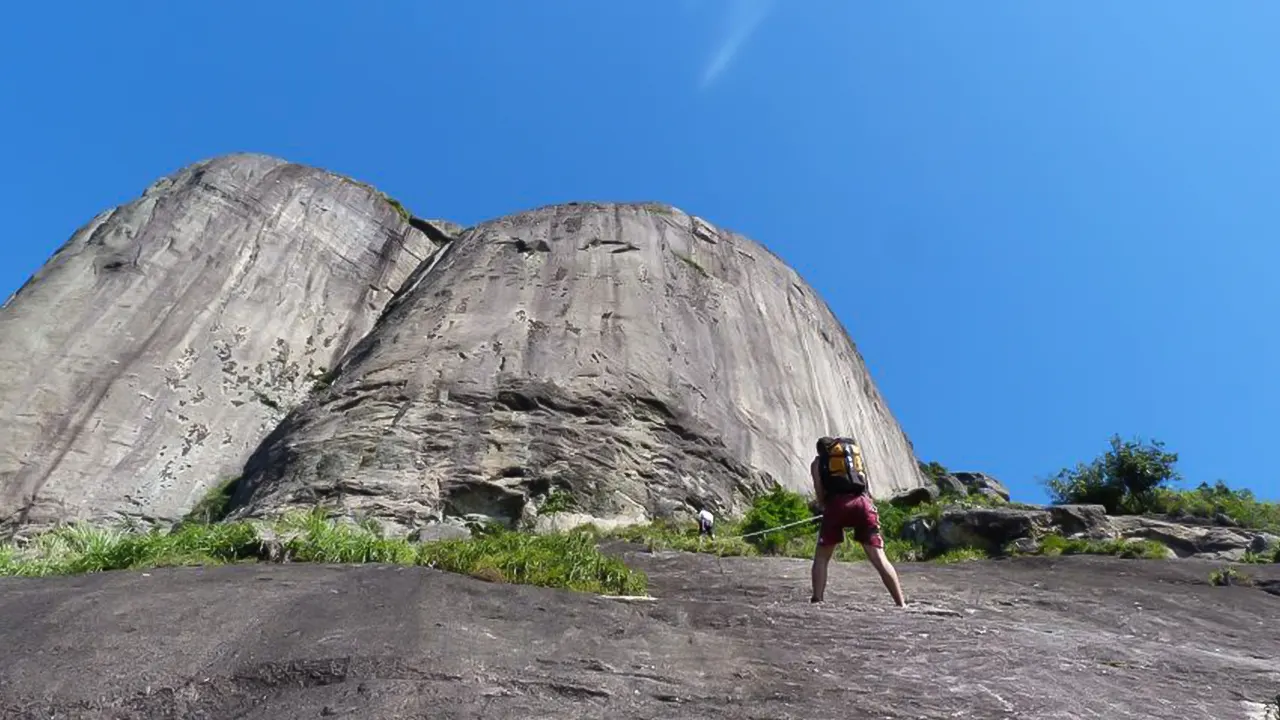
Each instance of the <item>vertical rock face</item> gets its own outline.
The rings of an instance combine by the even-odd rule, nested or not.
[[[170,519],[178,518],[214,484],[238,475],[251,450],[373,324],[386,302],[412,270],[437,247],[377,191],[326,172],[256,155],[236,155],[193,165],[153,185],[138,200],[96,217],[76,233],[0,311],[0,531],[58,520],[127,517]]]
[[[758,244],[667,206],[574,204],[539,209],[482,224],[463,233],[407,281],[371,333],[342,360],[334,383],[293,412],[251,458],[233,501],[236,516],[266,515],[292,505],[325,502],[410,527],[442,517],[478,513],[513,520],[527,518],[556,490],[564,490],[583,513],[599,518],[639,518],[670,513],[703,501],[722,510],[741,510],[746,493],[774,479],[796,490],[809,491],[808,463],[822,434],[854,434],[864,447],[877,498],[925,484],[908,441],[880,396],[851,340],[827,307],[793,270]]]

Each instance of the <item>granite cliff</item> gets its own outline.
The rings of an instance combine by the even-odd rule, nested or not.
[[[98,215],[79,230],[0,310],[0,530],[74,519],[176,520],[222,478],[235,477],[258,442],[372,326],[383,306],[413,269],[436,250],[436,242],[416,228],[377,191],[323,171],[257,155],[238,155],[198,163],[156,183],[131,203]]]
[[[407,526],[469,513],[510,520],[533,519],[537,505],[559,490],[573,498],[582,516],[608,521],[644,520],[705,501],[717,509],[740,510],[742,501],[774,480],[804,490],[813,438],[827,432],[854,432],[862,439],[880,494],[914,486],[920,479],[909,444],[889,413],[842,326],[794,272],[758,244],[667,206],[576,203],[539,209],[488,222],[462,233],[393,300],[373,331],[339,364],[333,385],[301,405],[251,459],[234,500],[238,517],[321,500]]]
[[[477,514],[509,522],[536,520],[538,506],[559,491],[588,519],[626,521],[682,512],[700,501],[726,512],[741,509],[748,495],[772,482],[807,489],[806,460],[819,433],[853,433],[863,441],[878,497],[924,485],[908,440],[879,395],[846,329],[794,271],[758,243],[669,206],[653,204],[568,204],[523,212],[468,228],[415,218],[374,188],[328,172],[258,155],[231,155],[195,164],[163,179],[126,206],[103,213],[81,228],[0,311],[0,532],[74,519],[173,522],[228,481],[233,515],[258,516],[319,502],[406,529]]]

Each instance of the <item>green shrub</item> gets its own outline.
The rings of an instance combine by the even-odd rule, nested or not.
[[[1182,479],[1176,470],[1177,454],[1166,451],[1162,442],[1123,441],[1117,436],[1112,436],[1110,450],[1090,463],[1059,471],[1057,475],[1045,481],[1055,503],[1103,504],[1109,514],[1137,514],[1152,513],[1209,520],[1223,516],[1244,527],[1280,533],[1280,503],[1258,501],[1250,490],[1233,490],[1220,480],[1211,485],[1203,482],[1193,489],[1169,487]]]
[[[572,511],[577,508],[577,504],[573,496],[569,493],[559,489],[556,489],[549,493],[545,500],[538,510],[538,515],[547,515]]]
[[[1081,463],[1074,468],[1064,469],[1045,482],[1056,503],[1079,503],[1103,505],[1109,514],[1146,512],[1153,505],[1156,489],[1180,478],[1176,470],[1177,454],[1165,451],[1163,443],[1157,440],[1147,443],[1136,440],[1124,441],[1118,436],[1113,436],[1110,441],[1111,450],[1087,464]]]
[[[1256,553],[1251,551],[1247,551],[1241,560],[1242,563],[1251,564],[1265,564],[1280,563],[1280,546],[1260,553]]]
[[[1166,545],[1150,540],[1129,540],[1119,539],[1097,540],[1078,538],[1068,538],[1055,534],[1042,537],[1038,550],[1032,554],[1051,556],[1084,554],[1113,556],[1132,559],[1163,559],[1168,557]]]
[[[1209,583],[1214,586],[1241,585],[1248,585],[1252,584],[1252,577],[1229,566],[1225,566],[1210,573],[1209,579]]]
[[[940,488],[949,488],[950,486],[941,482],[945,478],[950,475],[950,471],[943,465],[935,461],[926,462],[917,459],[918,467],[923,475]],[[950,497],[955,496],[948,491],[943,497]]]
[[[902,539],[885,537],[885,553],[891,562],[920,562],[930,559],[930,555],[924,548]],[[859,551],[863,550],[860,545],[855,545]]]
[[[938,503],[931,503],[911,508],[898,505],[893,503],[876,503],[881,533],[886,539],[900,538],[906,523],[915,517],[922,516],[929,517],[936,520],[944,509],[945,505]]]
[[[766,554],[777,554],[790,540],[817,533],[813,522],[801,522],[814,517],[807,500],[799,494],[778,486],[767,494],[755,498],[739,529],[742,534],[761,533],[746,540]],[[793,523],[800,523],[784,530],[773,530]]]
[[[1180,490],[1161,488],[1154,493],[1148,511],[1179,517],[1188,517],[1210,520],[1222,515],[1244,527],[1259,529],[1280,533],[1280,503],[1260,502],[1249,489],[1233,490],[1220,480],[1213,485],[1202,483],[1194,489]]]
[[[184,518],[184,522],[205,523],[213,523],[222,520],[226,515],[229,509],[231,499],[235,493],[240,477],[233,477],[224,480],[213,486],[199,502],[194,505]]]

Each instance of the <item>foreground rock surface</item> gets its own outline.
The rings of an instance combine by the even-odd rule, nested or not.
[[[860,439],[873,474],[872,492],[882,497],[925,483],[906,437],[873,384],[853,341],[825,304],[792,269],[757,243],[665,205],[584,203],[542,208],[481,224],[464,232],[406,284],[369,336],[345,358],[331,387],[292,413],[249,462],[235,497],[233,517],[268,515],[294,505],[325,501],[352,515],[370,515],[406,531],[448,516],[484,515],[512,523],[535,519],[538,505],[558,490],[575,499],[583,518],[640,520],[688,511],[702,501],[721,514],[744,512],[746,498],[773,480],[809,493],[808,464],[816,437],[851,433]]]
[[[1083,557],[899,566],[913,609],[896,611],[867,564],[834,564],[826,607],[807,604],[807,562],[627,552],[628,561],[650,572],[655,602],[625,602],[538,588],[497,585],[419,567],[245,566],[0,581],[0,717],[11,718],[404,718],[887,718],[1220,720],[1260,716],[1261,702],[1280,691],[1280,598],[1256,587],[1210,587],[1205,581],[1214,564],[1195,561],[1134,561]],[[1248,568],[1279,587],[1280,567]]]
[[[252,450],[370,327],[405,277],[437,248],[377,191],[324,171],[257,155],[234,155],[198,163],[152,185],[138,200],[101,214],[79,230],[0,311],[0,529],[0,533],[65,520],[176,520],[216,484],[237,476]]]

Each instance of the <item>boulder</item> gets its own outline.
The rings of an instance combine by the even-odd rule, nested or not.
[[[902,539],[910,543],[927,548],[937,548],[938,540],[936,532],[938,523],[932,518],[921,516],[917,516],[907,520],[903,525],[900,534]]]
[[[1064,505],[1050,505],[1045,508],[1049,513],[1054,527],[1058,533],[1068,537],[1082,537],[1092,539],[1105,539],[1114,536],[1104,506],[1098,505],[1066,504]]]
[[[484,223],[466,231],[410,279],[371,332],[338,364],[332,383],[288,416],[247,462],[232,502],[232,517],[265,517],[297,504],[325,501],[339,511],[413,528],[425,517],[483,513],[516,525],[531,516],[528,506],[555,490],[570,494],[578,511],[599,521],[681,513],[696,500],[720,515],[744,512],[750,497],[776,483],[809,494],[808,463],[819,435],[853,435],[862,442],[876,499],[925,485],[909,442],[874,385],[854,343],[823,301],[793,270],[760,244],[672,207],[651,204],[576,203],[536,209]]]
[[[1123,538],[1140,538],[1158,541],[1166,545],[1179,557],[1238,561],[1244,559],[1247,552],[1260,552],[1268,547],[1273,537],[1267,533],[1238,528],[1185,524],[1144,516],[1116,516],[1109,519],[1110,529],[1114,535]]]
[[[966,487],[969,494],[980,494],[1006,501],[1010,501],[1010,494],[1007,488],[998,480],[981,472],[957,472],[952,474],[962,485]]]
[[[1048,529],[1052,523],[1052,515],[1046,510],[1003,508],[973,508],[969,509],[951,509],[943,512],[934,529],[932,546],[939,550],[971,547],[998,553],[1008,544],[1018,539],[1034,537]]]
[[[969,491],[968,487],[953,475],[946,475],[936,478],[935,483],[941,497],[963,497],[968,495]]]
[[[197,163],[153,184],[139,198],[95,217],[77,231],[0,310],[0,536],[69,520],[167,522],[178,520],[208,493],[238,476],[253,450],[294,407],[325,381],[342,356],[372,328],[383,307],[415,268],[434,254],[444,235],[422,221],[411,223],[404,212],[372,188],[325,171],[259,155],[231,155]]]
[[[904,507],[914,507],[932,502],[938,500],[940,496],[939,490],[933,486],[922,486],[897,494],[890,499],[890,503]]]

